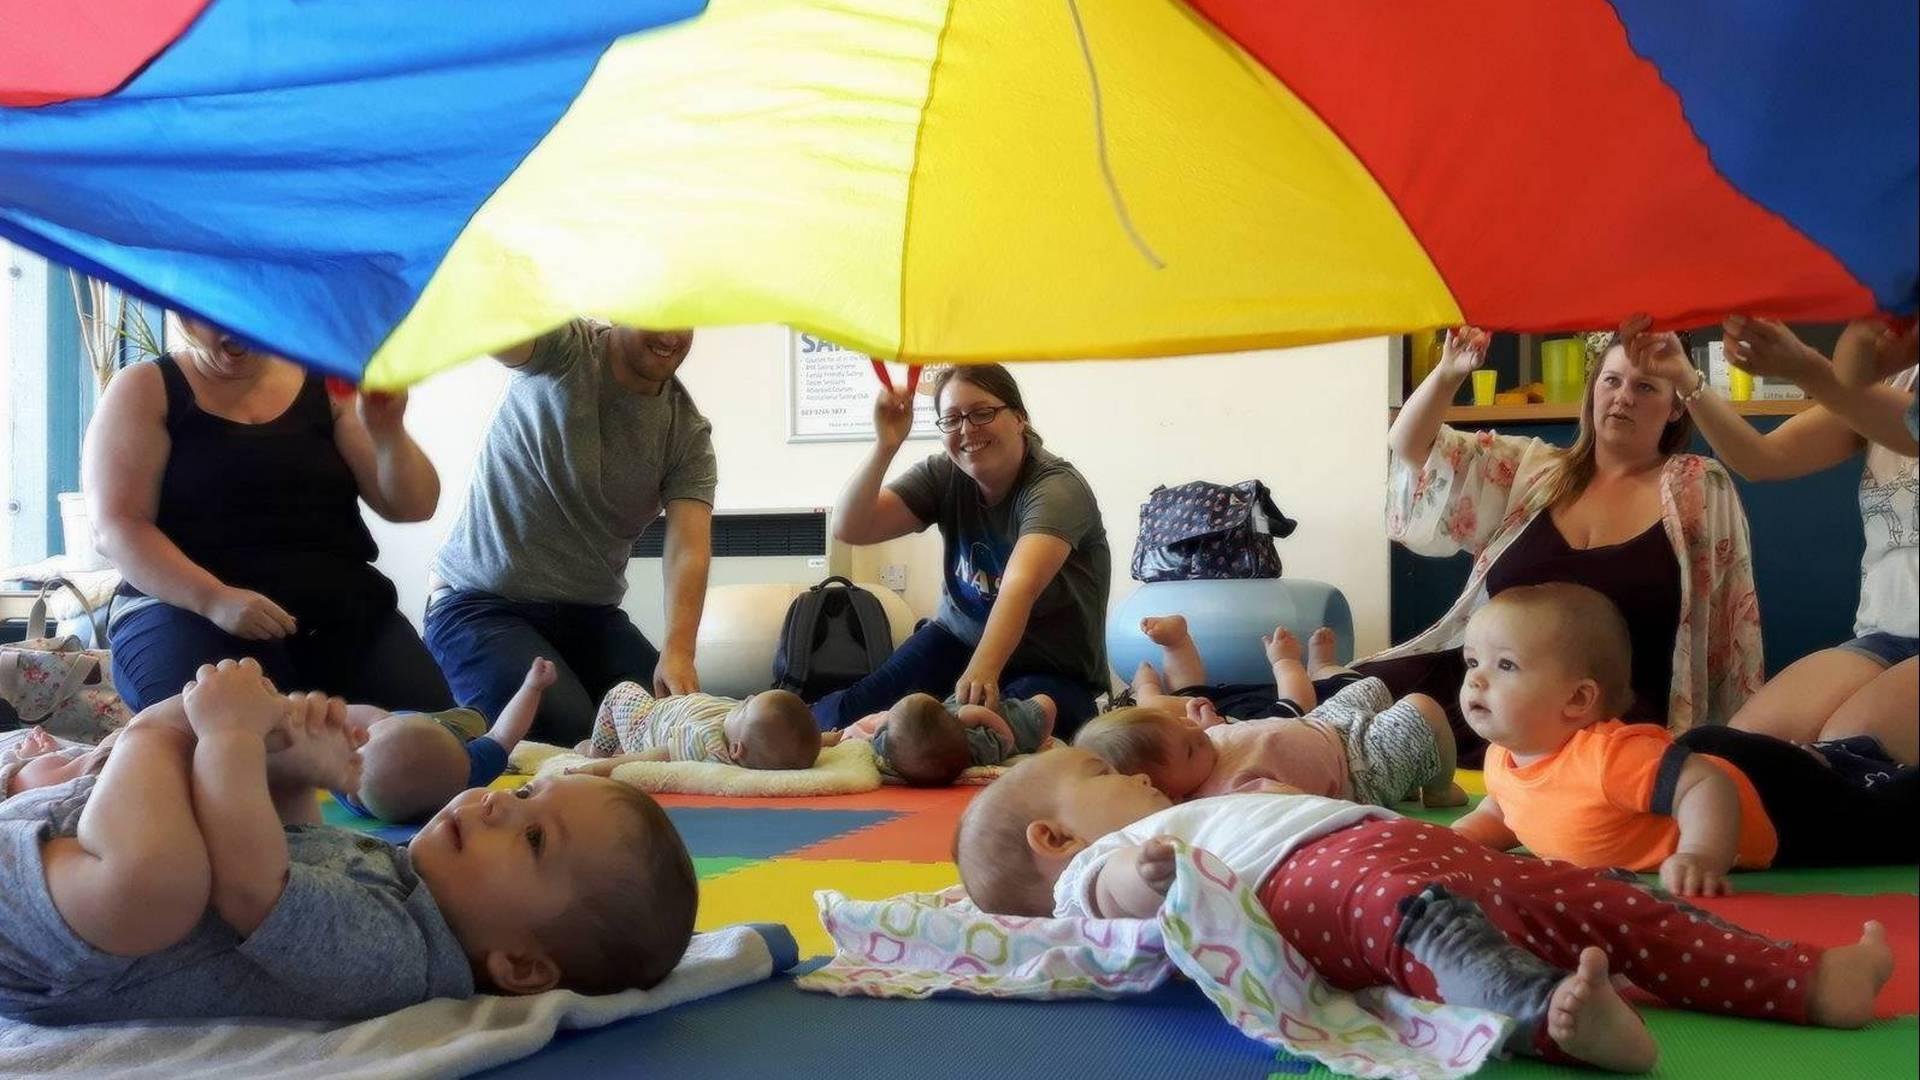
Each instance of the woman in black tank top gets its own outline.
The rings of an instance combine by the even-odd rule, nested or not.
[[[1625,543],[1590,549],[1573,549],[1555,526],[1551,514],[1540,513],[1486,573],[1488,597],[1512,587],[1555,582],[1585,585],[1610,598],[1626,617],[1631,641],[1634,702],[1621,719],[1665,725],[1672,678],[1671,655],[1681,607],[1681,573],[1661,521]],[[1485,743],[1459,713],[1458,695],[1466,670],[1460,647],[1431,653],[1364,663],[1357,670],[1383,679],[1396,694],[1428,693],[1445,707],[1464,761],[1479,762]]]
[[[1586,585],[1608,597],[1626,618],[1632,649],[1632,682],[1636,701],[1622,718],[1665,725],[1672,672],[1671,651],[1680,616],[1682,583],[1680,569],[1662,521],[1657,521],[1638,536],[1623,543],[1583,549],[1571,547],[1549,513],[1540,514],[1490,568],[1485,581],[1489,597],[1513,587],[1558,582]]]
[[[358,408],[331,402],[322,377],[250,348],[214,327],[188,320],[189,349],[124,371],[111,385],[90,427],[84,459],[86,485],[100,547],[123,573],[109,629],[116,686],[136,709],[176,693],[202,663],[250,655],[285,690],[318,690],[389,708],[436,709],[452,706],[447,686],[409,623],[397,612],[395,587],[371,565],[378,551],[358,507],[362,498],[389,521],[424,520],[439,498],[437,473],[403,428],[404,397],[362,397]]]

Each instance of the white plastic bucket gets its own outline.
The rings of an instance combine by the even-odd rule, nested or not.
[[[76,571],[101,570],[109,567],[109,562],[96,551],[90,515],[83,492],[64,492],[57,496],[61,514],[65,561],[68,569]]]

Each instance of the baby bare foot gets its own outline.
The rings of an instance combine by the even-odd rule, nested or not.
[[[1892,975],[1894,959],[1882,924],[1876,921],[1864,923],[1862,938],[1857,944],[1828,949],[1818,961],[1809,992],[1808,1012],[1811,1023],[1832,1028],[1859,1028],[1873,1020],[1875,998]]]
[[[1263,643],[1269,663],[1279,663],[1285,661],[1300,662],[1302,654],[1301,646],[1296,634],[1284,627],[1276,627],[1271,635],[1263,636]]]
[[[362,760],[357,747],[344,731],[330,731],[311,736],[295,735],[284,749],[269,754],[267,758],[267,778],[269,790],[273,792],[309,792],[315,788],[352,792],[358,789],[362,768]]]
[[[1547,1022],[1548,1034],[1563,1052],[1587,1064],[1610,1071],[1638,1073],[1650,1071],[1658,1059],[1658,1048],[1642,1020],[1621,997],[1608,976],[1608,960],[1601,948],[1589,947],[1581,952],[1577,970],[1558,985],[1550,998]]]
[[[1140,620],[1141,631],[1148,639],[1163,648],[1173,648],[1185,643],[1190,639],[1187,621],[1183,615],[1166,615],[1168,616],[1146,617]]]
[[[1165,689],[1158,672],[1150,663],[1142,662],[1136,670],[1131,687],[1137,702],[1143,703],[1148,700],[1160,697],[1165,695]]]
[[[17,745],[17,756],[20,761],[47,754],[60,749],[60,742],[41,727],[32,727]]]
[[[1318,677],[1325,669],[1341,667],[1337,658],[1338,639],[1331,628],[1323,626],[1317,629],[1310,635],[1307,645],[1307,665],[1309,672]]]

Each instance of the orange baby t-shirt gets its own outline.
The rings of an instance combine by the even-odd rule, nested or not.
[[[1495,799],[1508,828],[1533,854],[1589,866],[1615,866],[1651,872],[1676,851],[1680,830],[1672,814],[1672,796],[1682,765],[1691,752],[1674,744],[1673,735],[1658,726],[1611,720],[1581,729],[1559,751],[1525,766],[1516,764],[1510,751],[1498,746],[1489,747],[1484,763],[1486,792]],[[1778,836],[1751,781],[1731,763],[1711,755],[1700,755],[1724,771],[1737,787],[1741,815],[1736,866],[1753,870],[1770,864],[1778,847]]]

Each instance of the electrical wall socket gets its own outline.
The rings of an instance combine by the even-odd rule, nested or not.
[[[887,565],[882,569],[881,580],[883,585],[896,592],[903,592],[907,586],[907,565],[896,563]]]

